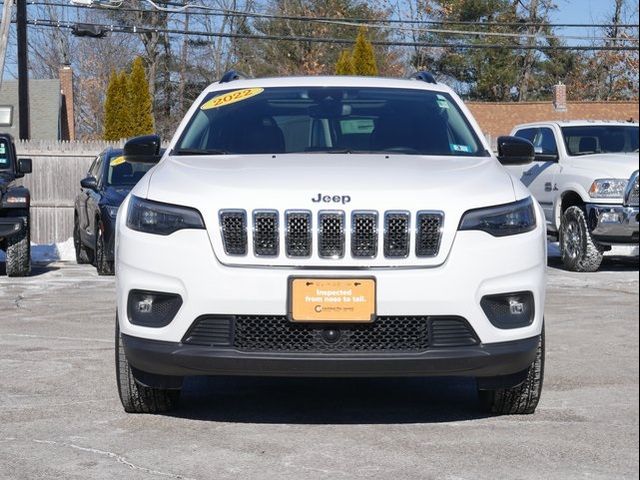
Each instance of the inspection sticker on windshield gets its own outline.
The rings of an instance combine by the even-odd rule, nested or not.
[[[117,156],[119,157],[115,157],[110,163],[110,166],[118,166],[125,163],[126,161],[125,157],[123,156]]]
[[[443,109],[448,109],[449,107],[449,103],[445,97],[441,95],[437,95],[437,102],[439,107]]]
[[[471,153],[471,149],[469,146],[465,145],[454,144],[450,144],[450,147],[452,151],[457,152]]]
[[[208,101],[201,106],[201,110],[206,110],[218,108],[242,101],[243,101],[258,95],[265,91],[263,88],[252,88],[239,90],[219,95]]]

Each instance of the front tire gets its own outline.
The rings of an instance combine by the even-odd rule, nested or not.
[[[76,215],[74,223],[74,229],[73,236],[75,252],[76,260],[77,264],[93,264],[93,255],[92,251],[83,245],[79,228],[78,219]]]
[[[97,273],[102,276],[114,275],[114,263],[106,259],[105,250],[105,244],[103,230],[99,225],[96,231],[96,249],[95,253]]]
[[[117,317],[116,317],[115,340],[115,354],[116,376],[118,390],[120,399],[125,412],[130,413],[150,413],[154,414],[167,412],[175,408],[179,402],[180,390],[151,388],[140,385],[135,380],[131,368],[124,351],[122,340]]]
[[[576,272],[596,272],[599,268],[603,259],[603,249],[593,239],[587,225],[586,216],[582,208],[575,206],[567,208],[562,217],[560,232],[560,240],[561,258],[563,263],[567,269]]]
[[[25,221],[21,232],[8,238],[7,240],[6,259],[6,272],[8,277],[23,277],[29,275],[31,271],[30,228],[29,217]]]
[[[504,415],[521,414],[533,414],[535,411],[540,399],[543,384],[545,356],[545,337],[543,329],[539,342],[535,360],[528,369],[525,381],[521,384],[511,388],[507,388],[492,390],[479,390],[479,397],[485,408],[490,412],[494,414]]]

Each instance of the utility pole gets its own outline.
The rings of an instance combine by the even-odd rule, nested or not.
[[[27,0],[17,0],[16,22],[18,65],[18,99],[19,121],[19,138],[22,140],[30,140],[29,90],[28,57],[27,30]]]
[[[3,6],[2,17],[0,20],[0,87],[2,86],[2,82],[5,63],[8,40],[13,4],[13,0],[5,0]]]

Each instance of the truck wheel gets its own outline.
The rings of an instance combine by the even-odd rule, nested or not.
[[[102,276],[113,275],[114,273],[114,263],[107,260],[105,254],[105,247],[103,231],[99,225],[96,232],[96,248],[95,252],[97,273]]]
[[[28,217],[25,222],[23,230],[19,233],[10,237],[7,239],[6,262],[6,272],[8,277],[21,277],[29,275],[31,270],[30,243],[30,223]]]
[[[75,219],[73,236],[75,251],[76,260],[77,264],[93,264],[93,252],[82,244],[78,222],[77,216]]]
[[[162,413],[167,412],[173,409],[177,406],[181,390],[151,388],[140,385],[136,382],[125,354],[124,350],[117,317],[116,318],[115,341],[115,353],[116,375],[117,385],[121,402],[126,413]]]
[[[535,360],[528,369],[527,375],[525,381],[516,387],[493,390],[479,390],[479,397],[484,406],[489,412],[502,415],[517,414],[530,414],[534,413],[538,404],[541,394],[543,383],[544,372],[545,340],[544,329],[542,330]]]
[[[603,250],[592,238],[587,225],[585,213],[580,207],[572,206],[567,209],[562,216],[560,232],[560,239],[561,259],[566,268],[572,271],[579,272],[593,272],[597,271],[601,264],[603,259]]]

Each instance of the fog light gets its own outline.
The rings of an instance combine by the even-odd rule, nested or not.
[[[182,304],[182,299],[180,295],[168,293],[133,290],[129,292],[127,309],[130,322],[135,325],[158,328],[168,325],[176,316]]]
[[[488,319],[495,327],[503,329],[522,328],[532,324],[535,316],[535,310],[534,297],[532,292],[515,292],[496,295],[491,295],[483,297],[481,301],[481,306]]]
[[[521,302],[515,299],[510,299],[509,301],[510,311],[512,315],[521,315],[524,313],[525,309],[525,305]]]
[[[604,212],[606,213],[601,213],[600,218],[600,223],[619,223],[621,222],[619,213],[609,212]]]
[[[136,306],[138,312],[142,314],[147,314],[152,312],[153,303],[153,299],[151,298],[146,298],[146,299],[139,301]]]

